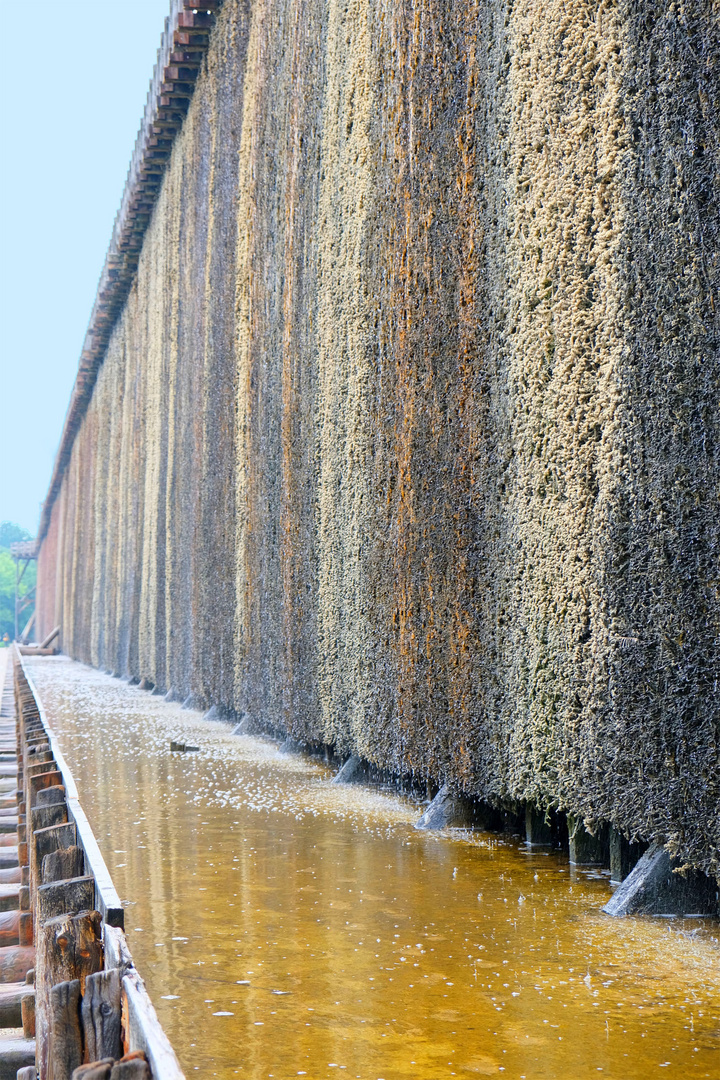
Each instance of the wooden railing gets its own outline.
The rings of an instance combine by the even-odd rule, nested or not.
[[[210,33],[223,0],[205,0],[199,5],[193,0],[171,0],[170,15],[166,20],[143,116],[130,163],[120,207],[117,214],[81,353],[79,367],[67,412],[48,492],[40,517],[38,543],[42,543],[48,529],[53,505],[59,491],[75,438],[91,397],[113,327],[122,309],[134,279],[146,229],[161,188],[164,173],[177,135],[181,129],[208,46]]]
[[[47,718],[40,698],[18,649],[13,650],[18,741],[18,858],[27,892],[26,905],[32,913],[32,936],[35,946],[35,1004],[36,1063],[41,1080],[71,1080],[74,1069],[85,1062],[139,1053],[151,1080],[185,1080],[178,1060],[158,1020],[143,981],[135,968],[125,935],[123,907],[79,799],[75,782]]]

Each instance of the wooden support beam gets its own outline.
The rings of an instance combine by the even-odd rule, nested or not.
[[[53,641],[59,636],[61,627],[58,625],[52,630],[40,644],[40,648],[48,648]]]
[[[28,643],[30,631],[35,621],[36,615],[36,610],[34,610],[31,615],[24,628],[20,636],[20,641],[23,643]]]

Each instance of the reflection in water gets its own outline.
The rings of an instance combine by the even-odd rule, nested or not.
[[[621,1080],[662,1076],[720,1077],[720,959],[717,924],[699,920],[612,920],[598,911],[609,895],[606,875],[571,870],[566,860],[491,834],[426,834],[411,828],[420,806],[391,792],[329,785],[326,766],[298,756],[281,757],[272,741],[233,736],[228,728],[61,657],[31,660],[31,670],[126,909],[128,939],[157,1011],[189,1077],[322,1078],[343,1074],[369,1080],[505,1075],[512,1078],[570,1080],[600,1075]],[[201,745],[200,754],[169,754],[171,737]]]

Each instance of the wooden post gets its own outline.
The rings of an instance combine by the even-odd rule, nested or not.
[[[115,1064],[110,1075],[110,1080],[150,1080],[151,1075],[147,1064],[143,1056],[127,1055],[126,1058],[120,1061]]]
[[[52,918],[57,917],[65,913],[75,914],[81,911],[91,910],[94,906],[95,894],[95,885],[93,876],[82,876],[44,884],[39,887],[36,894],[38,923],[41,924]],[[47,856],[47,860],[54,856]]]
[[[34,897],[37,888],[40,883],[40,875],[43,859],[47,855],[61,849],[69,848],[75,844],[76,838],[76,832],[74,823],[66,823],[35,831],[32,836],[32,841],[29,855],[31,896]]]
[[[48,1041],[48,1065],[47,1074],[48,1080],[70,1080],[72,1074],[82,1063],[82,1039],[80,1021],[80,1004],[81,998],[80,981],[76,979],[52,986],[50,993],[50,1029]]]
[[[62,775],[59,770],[52,769],[46,772],[34,775],[28,778],[27,804],[31,807],[37,806],[37,794],[42,790],[54,786],[61,786],[63,782]]]
[[[36,792],[35,807],[45,806],[55,802],[64,803],[66,799],[66,793],[64,785],[59,784],[50,787],[46,787]]]
[[[84,876],[84,854],[81,848],[73,845],[67,848],[63,848],[44,856],[40,870],[40,879],[39,886],[58,881],[62,881]]]
[[[86,1051],[86,1056],[91,1062],[109,1057],[116,1059],[122,1055],[121,1040],[121,984],[120,973],[116,968],[88,976],[86,980],[81,1012]]]
[[[62,915],[39,924],[36,964],[37,1022],[37,1061],[42,1077],[47,1077],[50,995],[51,988],[59,983],[80,980],[80,991],[84,986],[85,977],[102,969],[101,914],[93,910],[75,915]]]
[[[30,814],[30,833],[61,824],[67,823],[67,810],[64,801],[60,801],[45,805],[39,805],[31,809]]]
[[[52,754],[47,750],[42,752],[33,754],[29,753],[23,769],[23,775],[26,780],[31,776],[51,771],[56,767]]]
[[[34,944],[34,922],[33,913],[28,911],[19,913],[18,940],[20,946],[30,946]]]
[[[24,1038],[35,1038],[36,1028],[35,999],[35,993],[34,989],[29,988],[22,994],[21,1001],[21,1016],[23,1031]]]
[[[109,1080],[114,1064],[112,1058],[107,1060],[93,1062],[82,1066],[73,1073],[72,1080]]]

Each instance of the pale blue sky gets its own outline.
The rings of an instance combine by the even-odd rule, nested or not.
[[[170,0],[103,0],[0,0],[2,52],[0,130],[0,401],[0,520],[11,519],[34,533],[47,487],[94,297],[121,194]]]

